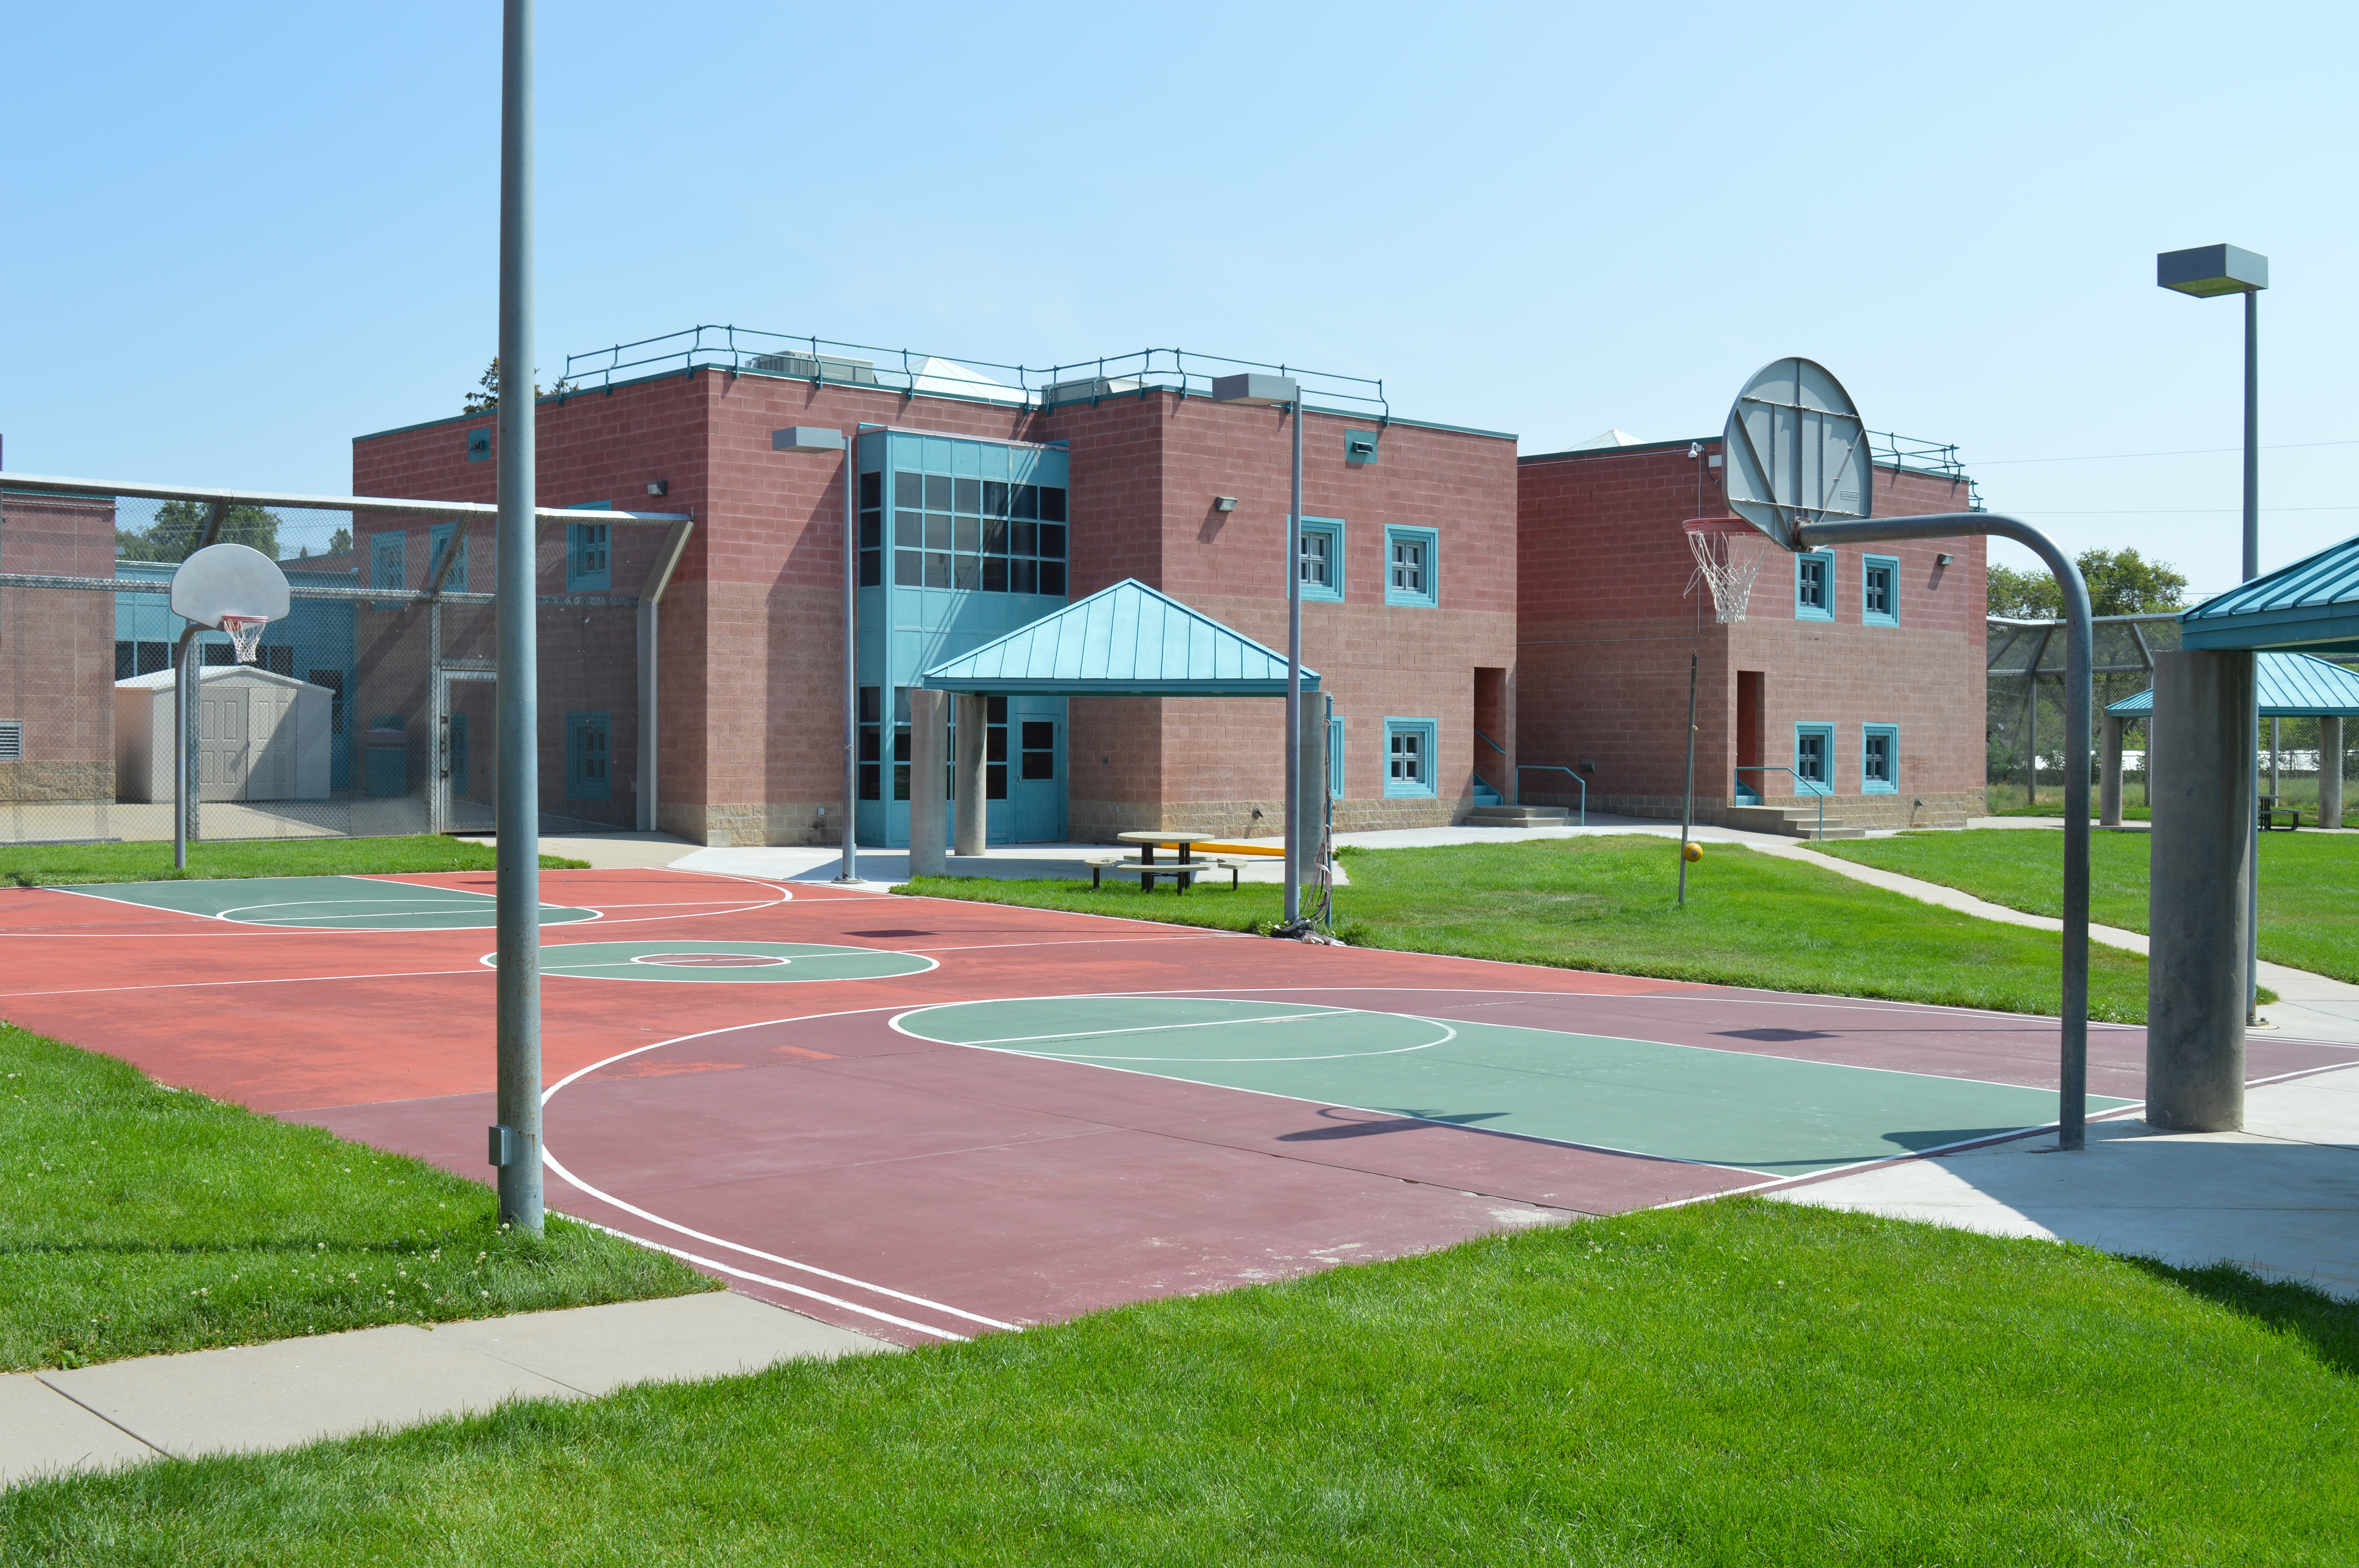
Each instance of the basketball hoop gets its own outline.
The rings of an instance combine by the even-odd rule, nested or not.
[[[224,613],[219,626],[230,637],[237,664],[255,664],[263,629],[268,622],[267,618]]]
[[[1752,587],[1766,553],[1767,537],[1751,524],[1736,519],[1690,519],[1683,524],[1696,565],[1682,597],[1693,592],[1699,580],[1706,586],[1713,604],[1716,622],[1727,624],[1744,622]]]

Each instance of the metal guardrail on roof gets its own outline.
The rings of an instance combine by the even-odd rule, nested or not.
[[[1968,486],[1969,511],[1980,512],[1985,510],[1975,483],[1959,459],[1957,446],[1886,432],[1866,431],[1873,460],[1881,465],[1962,481]]]
[[[1209,397],[1214,377],[1244,370],[1277,372],[1299,380],[1308,407],[1389,422],[1389,406],[1382,381],[1169,349],[1152,349],[1044,367],[1016,365],[718,325],[701,325],[678,332],[568,356],[557,395],[564,396],[670,372],[706,368],[895,391],[906,396],[941,395],[1037,409],[1165,391]]]

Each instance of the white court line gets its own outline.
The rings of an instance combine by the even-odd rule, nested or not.
[[[918,1034],[914,1030],[901,1027],[897,1021],[894,1026],[897,1032],[935,1044],[960,1045],[988,1046],[1065,1039],[1092,1039],[1113,1035],[1216,1027],[1252,1022],[1284,1022],[1325,1017],[1346,1016],[1362,1010],[1335,1009],[1323,1011],[1276,1014],[1249,1019],[1238,1018],[1201,1021],[1194,1022],[1126,1027],[1116,1029],[1070,1032],[1062,1033],[974,1040],[951,1040]],[[942,1009],[994,1003],[951,1002],[940,1004]],[[1281,1002],[1262,1005],[1288,1006]]]
[[[375,979],[390,979],[480,974],[485,972],[481,968],[442,971],[408,971],[352,975],[313,975],[146,984],[0,993],[0,998],[109,993],[161,989]]]

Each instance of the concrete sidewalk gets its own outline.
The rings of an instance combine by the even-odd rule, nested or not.
[[[286,1448],[321,1439],[486,1411],[512,1399],[588,1399],[636,1382],[702,1379],[755,1370],[788,1359],[824,1358],[898,1348],[733,1292],[719,1292],[419,1327],[406,1325],[36,1373],[0,1375],[0,1487],[61,1471],[113,1467],[158,1457]]]

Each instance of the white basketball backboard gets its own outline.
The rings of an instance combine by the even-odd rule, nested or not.
[[[219,628],[225,615],[268,622],[285,619],[290,605],[289,587],[282,569],[267,557],[245,545],[221,542],[189,555],[175,572],[169,587],[172,612],[201,626]]]
[[[1873,514],[1872,460],[1862,420],[1841,384],[1820,364],[1791,356],[1773,362],[1751,376],[1731,408],[1723,436],[1726,500],[1731,509],[1783,547],[1795,549],[1797,530],[1811,522],[1866,519]]]

